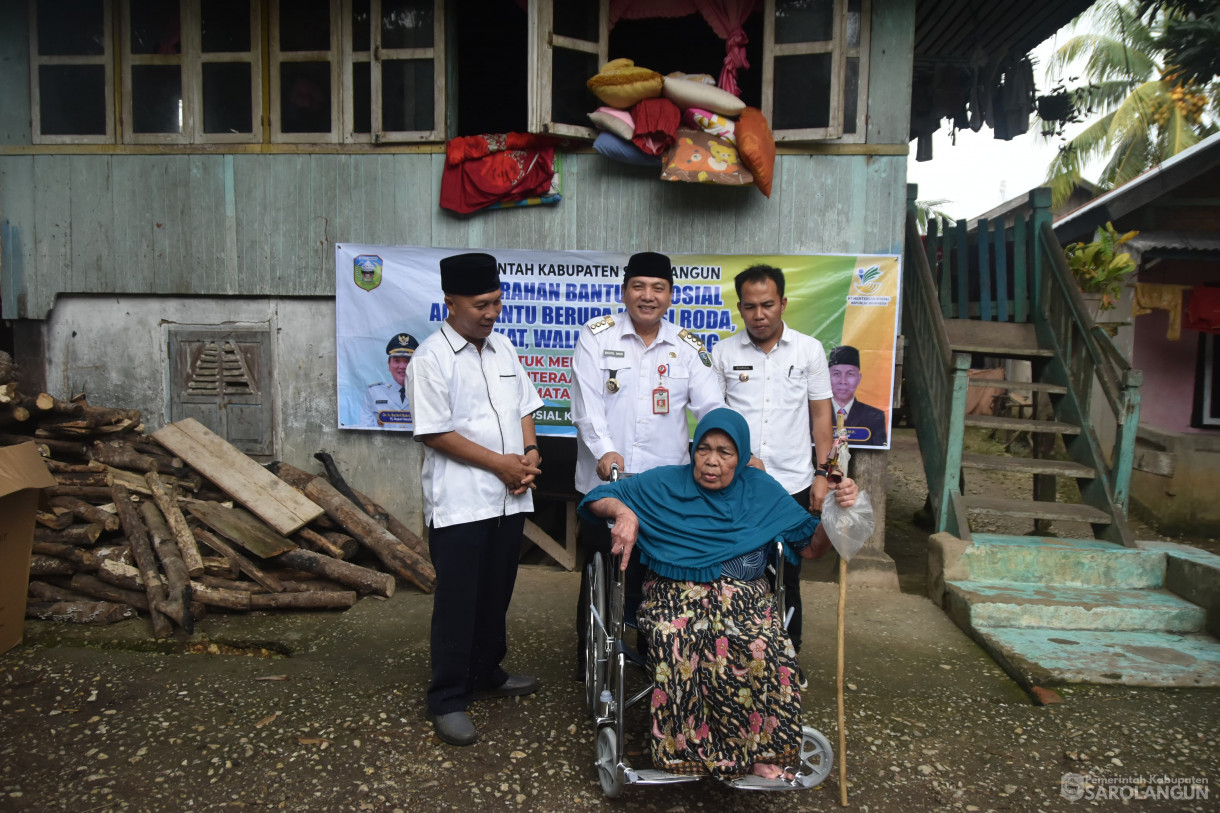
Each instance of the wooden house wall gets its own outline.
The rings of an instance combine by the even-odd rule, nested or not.
[[[768,200],[752,188],[723,188],[658,181],[653,171],[617,164],[591,152],[564,155],[564,200],[556,206],[455,215],[438,207],[443,154],[422,152],[275,154],[243,149],[227,153],[174,153],[116,148],[42,149],[29,146],[28,107],[0,115],[0,220],[7,221],[5,318],[45,319],[59,293],[293,297],[334,294],[333,248],[336,242],[467,247],[735,253],[898,252],[902,247],[914,2],[876,0],[871,40],[868,144],[844,146],[855,153],[782,154],[777,161],[775,190]],[[27,43],[11,32],[0,36],[4,96],[28,96]],[[24,114],[24,144],[18,143]]]

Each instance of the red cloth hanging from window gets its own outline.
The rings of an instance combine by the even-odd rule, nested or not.
[[[553,137],[519,133],[507,133],[453,138],[446,145],[446,163],[442,175],[440,206],[462,213],[469,213],[503,201],[515,201],[544,194],[548,191],[554,174],[554,149],[558,140]]]
[[[1189,296],[1184,313],[1184,325],[1189,329],[1201,332],[1220,334],[1220,287],[1195,286]]]
[[[718,83],[719,87],[735,95],[740,95],[740,90],[735,79],[738,69],[749,67],[745,49],[748,39],[743,29],[744,21],[758,8],[758,0],[611,0],[609,14],[609,25],[611,29],[619,19],[639,19],[659,17],[680,17],[695,13],[701,14],[713,30],[726,44],[726,54]]]

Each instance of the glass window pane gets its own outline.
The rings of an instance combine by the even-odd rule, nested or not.
[[[382,47],[387,49],[404,48],[429,48],[433,46],[434,34],[434,0],[382,0]]]
[[[202,51],[206,53],[247,52],[251,50],[250,0],[202,0],[201,9],[201,29]]]
[[[352,80],[353,86],[350,90],[353,98],[353,132],[358,133],[371,133],[371,85],[370,62],[352,62]]]
[[[280,8],[279,29],[279,47],[281,51],[330,51],[330,0],[293,0],[292,3],[282,2]]]
[[[832,40],[834,32],[834,0],[776,0],[775,9],[775,42],[780,43],[805,42],[819,42]]]
[[[599,71],[598,58],[596,54],[557,48],[553,50],[552,91],[552,109],[551,118],[553,122],[585,126],[589,126],[588,112],[597,108],[602,103],[587,89],[586,80]]]
[[[104,135],[106,131],[106,97],[105,68],[101,65],[40,65],[39,70],[40,112],[40,130],[43,135]]]
[[[556,34],[590,42],[597,42],[599,38],[600,7],[597,0],[562,0],[554,3],[553,18],[553,29]]]
[[[849,47],[858,47],[861,43],[861,26],[862,0],[848,0],[846,43]]]
[[[371,48],[371,13],[369,0],[353,0],[352,7],[352,51],[357,52],[369,52]]]
[[[844,114],[843,129],[845,134],[853,134],[857,132],[857,120],[859,109],[859,78],[860,59],[855,57],[846,58],[844,102]]]
[[[179,7],[177,0],[170,2],[163,0],[130,0],[130,24],[131,54],[181,54],[181,45]]]
[[[434,127],[433,93],[434,89],[434,64],[431,59],[423,60],[385,60],[382,65],[382,129],[386,131],[431,131]]]
[[[181,68],[175,65],[134,65],[131,70],[132,93],[133,131],[137,133],[180,133],[182,128],[182,101]]]
[[[331,67],[329,62],[293,62],[281,64],[281,131],[287,133],[326,133],[331,131]]]
[[[105,53],[104,30],[104,10],[102,0],[39,0],[37,7],[38,54],[43,56],[64,55],[100,55]],[[71,20],[71,25],[65,25],[64,20]]]
[[[774,84],[773,129],[795,129],[822,128],[829,126],[831,88],[832,58],[830,54],[809,54],[774,58]]]
[[[250,63],[235,62],[231,63],[203,63],[202,68],[203,100],[203,127],[205,133],[249,133],[253,132],[251,69]]]

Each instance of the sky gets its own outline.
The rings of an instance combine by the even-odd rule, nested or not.
[[[1009,141],[997,140],[992,129],[985,126],[977,133],[968,129],[957,132],[955,145],[949,134],[950,121],[943,119],[941,129],[933,135],[933,161],[921,162],[915,160],[916,142],[912,140],[908,168],[908,183],[919,184],[918,200],[946,200],[938,209],[958,219],[971,219],[1041,184],[1062,140],[1054,137],[1048,140],[1041,135],[1039,122],[1031,118],[1030,132]],[[1058,77],[1046,77],[1044,67],[1054,50],[1076,33],[1069,24],[1033,50],[1035,83],[1040,94],[1057,85]],[[1075,125],[1067,134],[1072,135],[1083,125]],[[1086,170],[1085,177],[1092,180],[1093,176]]]

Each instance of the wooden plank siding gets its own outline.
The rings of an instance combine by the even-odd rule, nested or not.
[[[5,318],[45,318],[58,293],[283,296],[329,295],[334,293],[333,251],[336,242],[490,248],[587,249],[619,251],[660,250],[676,253],[739,253],[900,252],[903,211],[898,197],[906,177],[904,156],[783,155],[777,160],[775,192],[768,200],[751,188],[720,188],[658,181],[640,170],[587,154],[565,155],[565,199],[556,206],[455,215],[436,206],[443,155],[390,155],[168,155],[164,156],[80,155],[0,156],[0,213],[20,232],[27,303],[5,302]]]

